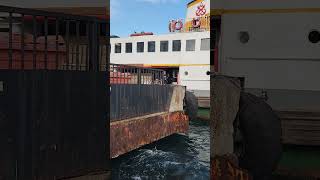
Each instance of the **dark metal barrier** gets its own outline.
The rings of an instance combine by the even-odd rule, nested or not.
[[[153,84],[164,85],[165,83],[165,71],[157,69],[147,68],[135,66],[116,64],[110,64],[110,69],[109,67],[110,75],[110,83],[113,84]]]
[[[44,72],[38,71],[26,72],[0,71],[0,76],[3,83],[3,90],[0,96],[0,111],[1,117],[0,122],[0,141],[1,145],[0,152],[0,176],[6,180],[16,179],[27,180],[37,177],[40,179],[49,179],[53,177],[59,178],[72,176],[83,175],[90,172],[101,172],[108,168],[107,160],[109,147],[107,135],[109,132],[106,125],[108,123],[106,115],[106,96],[104,96],[106,89],[105,85],[101,82],[105,81],[104,73],[84,72]]]
[[[110,100],[111,104],[110,108],[110,117],[112,121],[114,121],[142,116],[150,114],[168,111],[173,90],[173,87],[165,84],[165,71],[161,70],[134,66],[115,64],[110,64],[109,72],[110,74],[111,93]]]
[[[111,84],[110,109],[110,113],[111,113],[110,117],[111,121],[115,121],[119,120],[132,118],[160,112],[165,112],[169,110],[170,103],[173,92],[173,86],[167,85],[145,85],[123,84]]]
[[[108,44],[108,40],[105,36],[107,23],[97,18],[45,12],[36,10],[16,8],[0,6],[0,26],[9,28],[2,28],[1,31],[8,31],[0,33],[0,180],[63,179],[67,177],[73,177],[95,173],[100,173],[110,169],[109,158],[109,102],[109,73],[101,72],[101,65],[109,66],[108,55],[101,56],[100,49]]]

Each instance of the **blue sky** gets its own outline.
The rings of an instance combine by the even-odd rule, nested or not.
[[[117,35],[121,37],[126,37],[133,33],[134,31],[139,32],[143,31],[148,32],[152,32],[156,34],[163,34],[168,33],[168,24],[171,19],[177,19],[181,18],[184,19],[186,15],[187,5],[191,0],[111,0],[110,4],[111,18],[110,22],[111,30],[111,35]]]

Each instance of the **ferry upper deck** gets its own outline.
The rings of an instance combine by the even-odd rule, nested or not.
[[[161,35],[150,35],[133,37],[119,38],[110,38],[111,48],[110,50],[111,54],[111,60],[113,63],[126,64],[137,64],[155,66],[167,66],[194,65],[209,65],[210,43],[210,32],[191,32],[187,33],[176,33]]]
[[[110,57],[111,63],[122,64],[132,64],[141,66],[165,69],[169,74],[175,78],[177,83],[186,86],[188,90],[191,90],[195,92],[196,96],[208,97],[210,88],[210,77],[206,74],[210,69],[210,32],[206,31],[202,32],[173,33],[162,35],[154,35],[138,36],[122,38],[111,38],[110,41]]]

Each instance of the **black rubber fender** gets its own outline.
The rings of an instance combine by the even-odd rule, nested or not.
[[[186,92],[185,99],[186,105],[185,110],[186,108],[186,112],[189,117],[190,120],[194,120],[197,119],[198,107],[198,102],[197,98],[194,94],[193,92],[187,91]]]
[[[271,179],[272,173],[275,169],[281,157],[282,152],[281,135],[281,121],[269,105],[262,99],[258,97],[248,93],[242,92],[240,98],[238,117],[240,131],[241,133],[244,150],[239,158],[239,163],[240,167],[248,170],[255,180],[267,180]]]

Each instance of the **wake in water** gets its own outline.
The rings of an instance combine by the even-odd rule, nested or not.
[[[112,179],[119,180],[127,180],[164,179],[173,179],[190,180],[194,179],[198,180],[205,179],[205,180],[209,179],[210,159],[209,125],[205,123],[196,121],[190,122],[189,134],[187,135],[176,134],[168,137],[149,145],[143,147],[113,160],[112,168]]]

